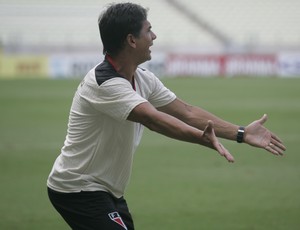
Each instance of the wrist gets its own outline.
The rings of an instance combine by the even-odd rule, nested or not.
[[[244,139],[245,127],[241,126],[238,128],[237,136],[236,137],[236,141],[239,143],[243,143],[244,141]]]

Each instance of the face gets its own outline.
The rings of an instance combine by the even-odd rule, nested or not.
[[[150,48],[153,44],[153,40],[157,39],[156,38],[156,35],[153,33],[151,29],[152,29],[150,22],[146,20],[146,21],[143,22],[143,26],[139,36],[140,37],[136,38],[136,46],[137,56],[140,62],[141,63],[142,63],[151,59],[151,52]]]

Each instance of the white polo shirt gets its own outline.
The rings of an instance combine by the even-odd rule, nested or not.
[[[141,103],[148,101],[155,107],[163,106],[171,102],[176,98],[175,94],[168,90],[154,74],[144,69],[138,68],[134,74],[135,84],[135,91],[129,81],[123,78],[116,72],[108,61],[105,60],[89,72],[78,87],[73,99],[69,117],[67,136],[60,154],[55,161],[47,182],[48,187],[59,192],[102,191],[108,192],[119,198],[123,195],[129,180],[132,168],[133,155],[141,139],[144,127],[140,124],[126,120],[132,109]]]

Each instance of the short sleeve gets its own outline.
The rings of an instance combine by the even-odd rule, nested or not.
[[[166,87],[164,85],[157,77],[153,75],[152,80],[152,92],[149,97],[148,99],[151,104],[155,107],[160,107],[166,105],[170,103],[174,100],[176,99],[176,95]]]

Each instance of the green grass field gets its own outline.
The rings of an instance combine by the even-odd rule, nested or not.
[[[225,119],[235,123],[245,125],[267,113],[270,118],[265,125],[279,135],[287,147],[286,156],[276,157],[260,149],[255,149],[249,146],[223,140],[223,144],[228,148],[235,157],[236,162],[232,165],[212,150],[199,146],[172,140],[146,130],[141,144],[136,153],[132,178],[126,193],[126,197],[135,221],[136,230],[270,230],[300,230],[300,154],[297,146],[300,141],[300,79],[254,78],[239,78],[229,79],[215,78],[211,79],[177,78],[179,79],[164,79],[165,84],[181,98],[193,104],[201,106]],[[56,157],[59,153],[65,137],[69,109],[73,95],[79,80],[0,80],[0,179],[1,183],[0,202],[0,229],[7,230],[59,230],[70,229],[53,208],[48,200],[46,192],[46,179]]]

